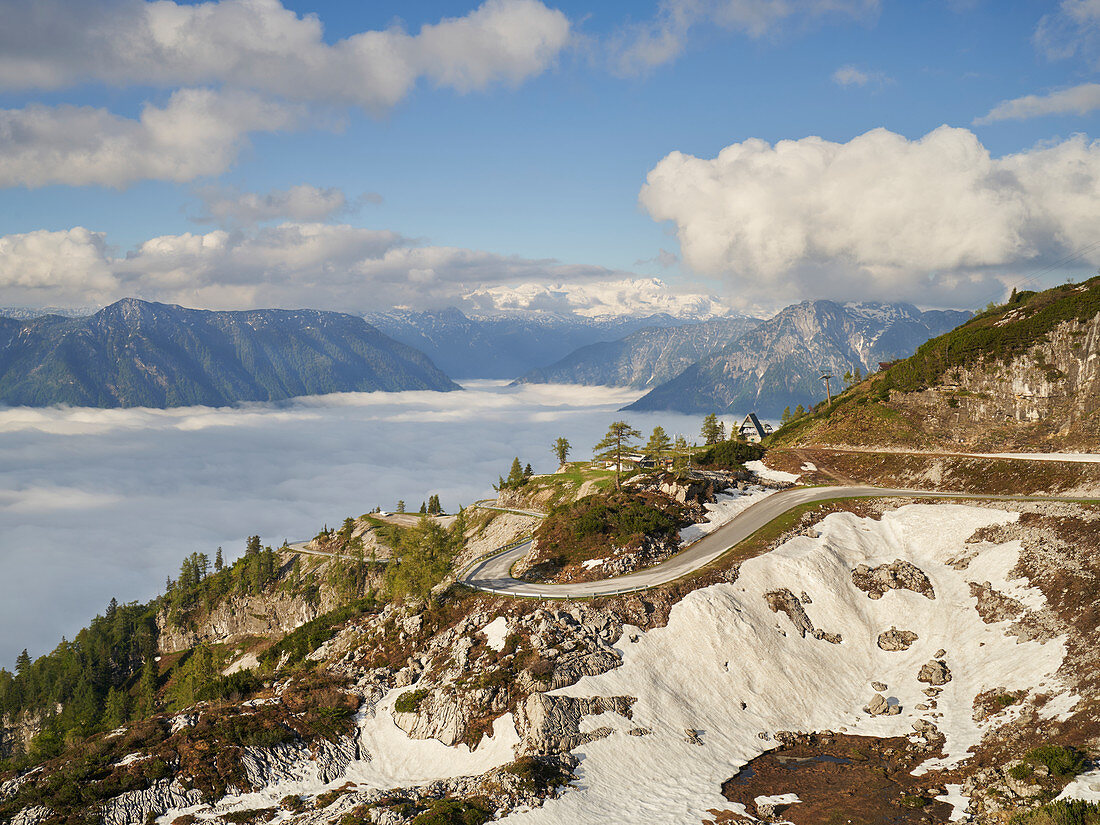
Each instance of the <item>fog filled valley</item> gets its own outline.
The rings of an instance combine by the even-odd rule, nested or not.
[[[246,536],[258,533],[269,545],[311,537],[320,528],[378,507],[392,511],[400,498],[414,511],[434,493],[449,511],[494,494],[491,486],[516,455],[542,473],[556,468],[551,446],[556,438],[567,435],[581,457],[598,441],[619,408],[639,397],[639,390],[533,384],[509,389],[504,381],[466,382],[464,393],[349,393],[298,399],[278,405],[250,404],[235,408],[101,410],[85,408],[0,409],[0,531],[5,537],[4,577],[0,577],[0,622],[9,629],[0,640],[0,662],[9,669],[24,646],[37,656],[73,634],[114,597],[121,601],[144,600],[162,591],[165,577],[176,577],[181,559],[201,551],[211,558],[219,545],[229,560],[243,554]],[[672,413],[649,413],[630,416],[644,430],[660,424],[670,433],[697,439],[700,418]]]

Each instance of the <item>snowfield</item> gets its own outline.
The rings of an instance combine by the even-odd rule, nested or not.
[[[744,466],[749,470],[761,478],[772,481],[784,483],[795,483],[800,477],[799,475],[777,470],[770,469],[760,460],[744,462]]]
[[[706,520],[681,529],[679,536],[682,545],[687,545],[712,532],[727,523],[748,507],[776,491],[755,486],[743,492],[734,487],[716,495],[716,502],[704,504],[707,511]]]
[[[972,719],[973,696],[990,688],[1060,693],[1042,712],[1064,715],[1076,702],[1054,678],[1065,652],[1064,640],[1021,643],[1005,634],[1006,624],[983,624],[967,583],[989,581],[995,589],[1023,595],[1033,607],[1043,598],[1025,583],[1004,580],[1021,550],[1017,544],[964,543],[978,527],[1016,520],[1018,514],[961,505],[907,505],[876,520],[845,513],[831,514],[818,525],[819,538],[796,537],[770,553],[744,563],[737,581],[695,591],[673,608],[667,626],[646,632],[628,629],[619,645],[625,661],[620,668],[557,691],[570,696],[636,696],[632,721],[611,713],[585,719],[584,730],[613,726],[613,734],[576,750],[582,759],[576,788],[538,809],[512,814],[506,822],[564,824],[623,822],[699,823],[710,809],[731,809],[719,786],[748,761],[771,747],[777,730],[834,730],[862,735],[891,736],[910,734],[918,717],[934,723],[946,737],[946,759],[921,766],[959,763],[987,728]],[[874,601],[851,583],[851,569],[863,562],[873,567],[900,558],[910,561],[928,576],[935,590],[935,600],[907,590],[893,590]],[[840,645],[798,634],[784,613],[771,613],[763,594],[781,588],[811,597],[805,608],[815,628],[843,636]],[[942,648],[952,674],[934,710],[916,711],[915,704],[928,702],[917,673]],[[872,680],[887,683],[886,696],[902,705],[901,715],[872,718],[861,710],[873,695]],[[876,647],[878,634],[893,627],[917,632],[919,638],[907,651],[887,652]],[[948,561],[971,555],[971,569],[955,570]],[[703,745],[689,743],[685,731],[698,730]],[[628,736],[627,729],[647,727],[652,735]],[[798,793],[797,782],[781,792]]]
[[[910,735],[918,718],[933,723],[946,737],[944,758],[926,760],[915,772],[959,764],[988,729],[1019,712],[1018,705],[983,723],[973,721],[974,696],[992,688],[1052,694],[1039,713],[1065,719],[1077,700],[1055,677],[1065,655],[1065,639],[1021,642],[1006,633],[1009,623],[984,624],[968,583],[987,583],[1033,610],[1045,604],[1042,594],[1025,580],[1008,579],[1021,551],[1018,543],[966,542],[978,528],[1015,521],[1018,513],[957,504],[911,505],[871,519],[844,512],[832,513],[815,526],[815,537],[799,536],[742,565],[737,580],[695,590],[672,608],[667,626],[646,631],[626,625],[617,645],[623,666],[556,691],[560,696],[635,696],[631,720],[610,712],[582,720],[582,732],[610,726],[612,734],[576,749],[578,781],[567,791],[539,808],[516,811],[502,820],[519,825],[602,825],[609,822],[699,823],[712,810],[739,810],[720,795],[720,786],[748,761],[775,746],[776,731],[833,731],[875,736]],[[392,706],[405,687],[360,710],[358,742],[364,754],[331,782],[321,781],[316,761],[300,760],[276,767],[263,791],[224,798],[215,805],[171,810],[157,820],[165,825],[186,812],[205,820],[226,811],[275,806],[287,794],[315,795],[352,781],[362,790],[409,786],[438,779],[479,774],[512,761],[520,741],[511,714],[501,716],[476,750],[409,738],[392,720]],[[855,566],[889,564],[898,558],[911,562],[930,579],[935,598],[907,590],[889,590],[875,601],[852,583]],[[764,594],[786,588],[799,600],[815,629],[841,636],[839,643],[800,634],[785,613],[771,611]],[[952,676],[931,708],[916,675],[940,650]],[[879,634],[895,627],[918,635],[908,650],[889,652],[877,647]],[[863,710],[875,693],[874,681],[887,683],[882,695],[902,709],[900,715],[872,717]],[[1100,771],[1079,777],[1062,795],[1100,799]],[[714,522],[766,492],[735,496],[714,506]],[[508,623],[500,616],[480,629],[491,646],[502,644]],[[956,785],[946,795],[959,817],[968,802]],[[800,789],[794,776],[790,787],[775,789],[775,799],[796,800]],[[635,727],[649,730],[646,735],[627,735]]]

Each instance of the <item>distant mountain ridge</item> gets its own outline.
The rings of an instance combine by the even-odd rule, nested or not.
[[[244,401],[276,401],[298,396],[348,391],[451,390],[460,389],[422,353],[388,337],[355,315],[309,310],[206,311],[129,299],[119,301],[90,316],[74,318],[49,315],[30,320],[0,318],[0,404],[38,406],[61,404],[103,407],[168,407],[194,405],[222,406]]]
[[[560,383],[589,385],[628,386],[638,388],[654,387],[672,379],[697,361],[737,339],[760,324],[760,319],[743,316],[730,316],[699,323],[668,327],[651,327],[640,330],[615,341],[594,343],[580,348],[549,366],[534,369],[517,379],[515,383]]]
[[[721,349],[695,363],[673,379],[657,387],[625,409],[632,410],[670,410],[687,413],[731,412],[740,413],[754,410],[763,417],[778,418],[785,407],[812,406],[826,395],[820,377],[824,370],[834,375],[834,389],[842,386],[841,375],[858,367],[863,373],[877,368],[877,363],[911,355],[925,341],[959,325],[971,317],[969,312],[949,310],[922,311],[909,304],[847,303],[819,300],[793,305]]]
[[[692,323],[690,319],[661,314],[644,316],[618,315],[591,317],[544,312],[523,311],[481,315],[465,314],[452,306],[448,309],[425,311],[398,310],[367,314],[366,320],[392,338],[422,351],[452,378],[480,378],[513,379],[531,370],[554,362],[580,347],[598,342],[616,340],[647,327],[669,327]]]

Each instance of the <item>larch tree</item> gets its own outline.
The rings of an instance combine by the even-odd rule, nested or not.
[[[616,489],[621,489],[621,470],[623,453],[635,446],[636,440],[642,438],[642,433],[632,427],[626,421],[618,421],[611,424],[606,435],[593,449],[595,459],[614,462],[616,473]]]

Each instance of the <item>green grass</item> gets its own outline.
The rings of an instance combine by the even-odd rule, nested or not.
[[[1100,825],[1100,805],[1075,800],[1073,801],[1060,801],[1049,803],[1031,811],[1016,815],[1011,821],[1013,825]]]

